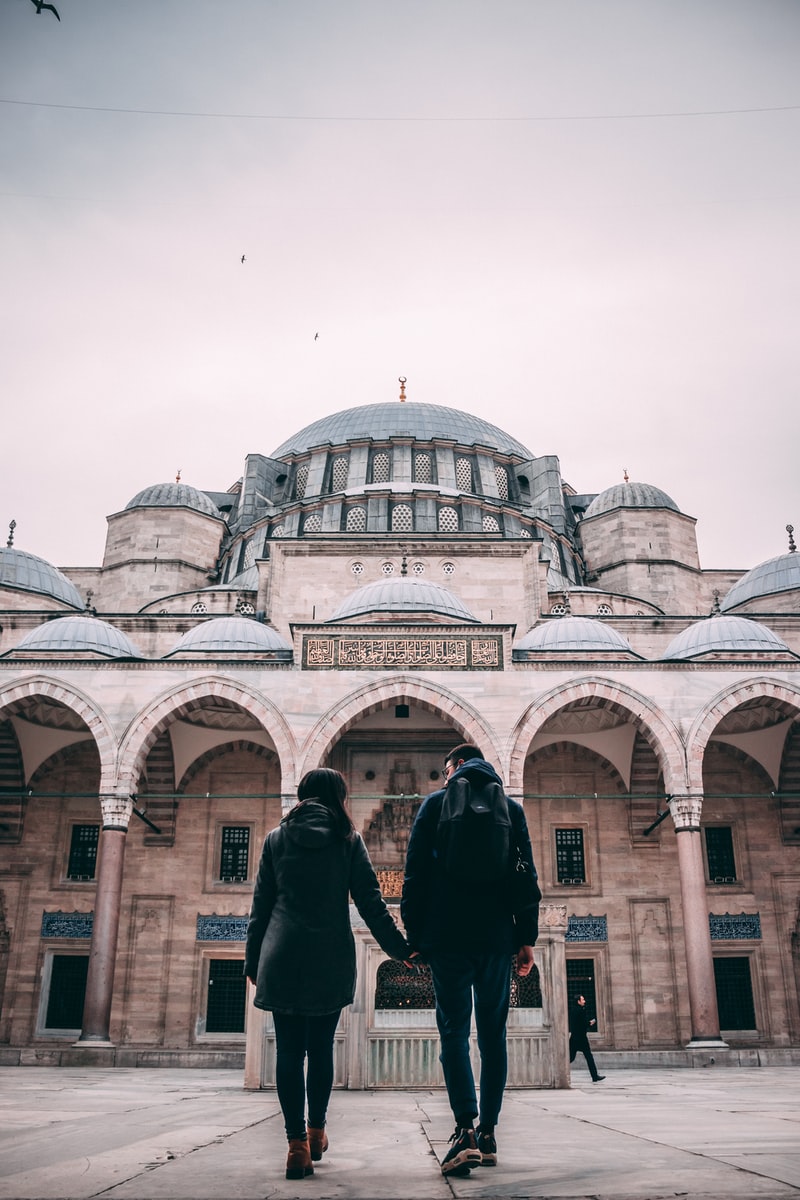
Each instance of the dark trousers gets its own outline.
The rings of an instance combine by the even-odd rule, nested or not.
[[[469,1125],[477,1114],[483,1126],[495,1126],[499,1116],[507,1074],[506,1027],[510,996],[511,957],[509,953],[477,953],[449,951],[432,953],[428,956],[436,998],[436,1016],[440,1039],[440,1056],[450,1105],[457,1123]],[[469,1041],[473,1002],[473,995],[480,1063],[480,1106],[477,1101],[475,1082],[470,1057]]]
[[[593,1080],[597,1079],[599,1074],[590,1046],[587,1035],[576,1035],[572,1034],[569,1042],[570,1062],[573,1062],[578,1052],[583,1053],[591,1076]]]
[[[304,1016],[273,1013],[276,1041],[276,1088],[284,1119],[287,1138],[304,1138],[306,1133],[305,1113],[307,1100],[309,1125],[313,1128],[324,1127],[334,1076],[333,1053],[334,1036],[341,1010],[319,1016]],[[308,1061],[306,1078],[305,1064],[306,1056]]]

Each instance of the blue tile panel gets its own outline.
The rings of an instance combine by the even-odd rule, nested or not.
[[[762,939],[762,933],[759,913],[749,914],[743,913],[736,915],[727,914],[721,915],[711,913],[709,917],[710,934],[711,940],[721,940]]]
[[[91,939],[93,926],[93,912],[88,913],[55,911],[57,912],[43,912],[41,926],[41,936],[47,938],[74,938]]]
[[[246,933],[249,920],[249,916],[232,916],[204,915],[198,914],[197,918],[196,941],[233,942],[239,942],[246,940]]]
[[[569,943],[596,942],[608,942],[607,916],[589,916],[569,916],[565,941]]]

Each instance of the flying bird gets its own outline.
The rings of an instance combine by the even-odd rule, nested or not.
[[[46,10],[52,11],[58,20],[60,21],[60,16],[57,10],[53,4],[43,2],[43,0],[30,0],[36,8],[37,15],[41,15],[43,9]]]
[[[320,333],[316,332],[314,338],[315,341],[318,340],[319,334]]]
[[[241,257],[241,261],[242,265],[246,260],[246,256],[243,254]]]

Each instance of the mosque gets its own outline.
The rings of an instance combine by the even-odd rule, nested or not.
[[[536,980],[512,982],[511,1082],[557,1086],[569,1081],[564,1017],[568,996],[582,991],[596,1020],[595,1049],[607,1062],[780,1061],[800,1061],[800,568],[791,525],[786,554],[734,570],[702,569],[694,521],[659,485],[623,479],[595,496],[564,481],[556,455],[537,456],[517,437],[459,409],[407,401],[402,380],[400,400],[337,411],[305,427],[269,453],[247,453],[240,478],[224,490],[204,490],[181,481],[148,485],[109,519],[102,565],[58,569],[21,546],[23,522],[0,555],[0,1064],[244,1065],[250,1087],[270,1083],[270,1020],[251,1008],[242,974],[244,934],[262,839],[292,805],[301,775],[320,764],[341,770],[388,903],[396,908],[409,829],[421,797],[442,784],[443,756],[460,740],[477,742],[525,807],[544,898]],[[341,1026],[336,1081],[342,1086],[414,1086],[438,1081],[430,981],[384,959],[353,912],[360,957],[359,996]]]

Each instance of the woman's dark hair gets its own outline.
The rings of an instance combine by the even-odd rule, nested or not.
[[[328,768],[317,768],[305,774],[298,787],[298,800],[302,801],[312,799],[323,805],[331,811],[336,819],[336,826],[342,837],[349,839],[355,834],[355,827],[346,806],[347,786],[343,777],[338,771]]]

